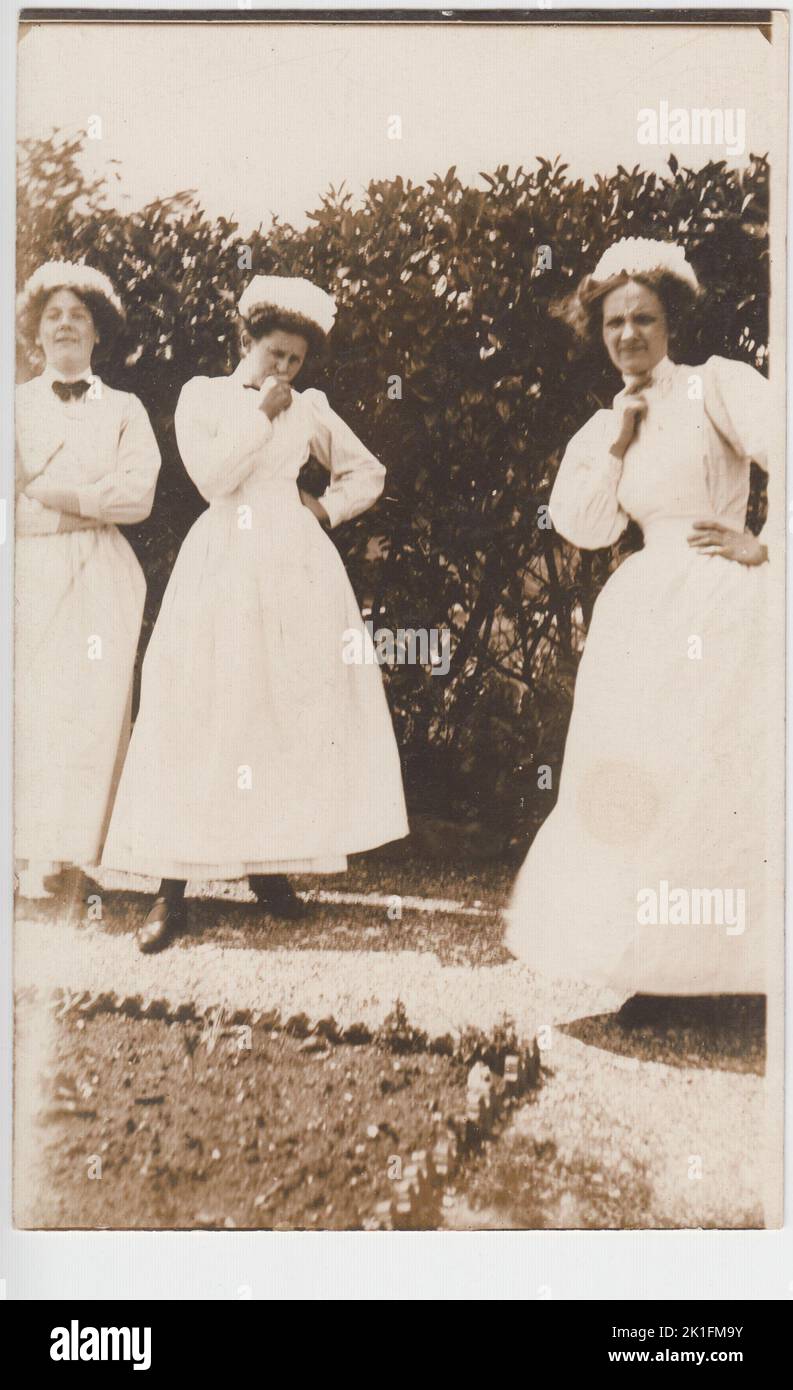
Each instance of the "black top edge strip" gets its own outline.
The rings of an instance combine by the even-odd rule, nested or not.
[[[769,9],[688,9],[670,10],[652,9],[557,9],[454,10],[428,9],[424,10],[386,9],[334,10],[330,9],[284,10],[253,9],[247,10],[177,10],[61,9],[54,7],[45,9],[33,8],[20,10],[19,22],[42,22],[51,21],[135,23],[161,21],[249,23],[254,20],[287,22],[382,23],[404,22],[453,24],[476,23],[557,24],[572,23],[640,25],[653,24],[672,26],[683,24],[756,26],[771,24],[773,11]]]

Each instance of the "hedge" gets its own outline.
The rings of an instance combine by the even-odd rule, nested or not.
[[[377,627],[450,629],[452,657],[448,676],[409,663],[384,669],[412,808],[436,816],[473,817],[495,828],[502,848],[522,845],[552,804],[538,784],[537,765],[560,766],[577,660],[594,599],[610,570],[639,538],[634,530],[612,552],[578,553],[540,523],[558,462],[568,439],[622,385],[604,355],[578,356],[551,307],[619,236],[671,237],[683,245],[706,290],[703,312],[679,355],[694,365],[716,352],[766,367],[768,332],[768,163],[755,155],[741,171],[713,161],[697,171],[681,168],[671,156],[666,176],[622,168],[589,184],[568,178],[566,164],[538,157],[532,167],[481,174],[481,186],[463,185],[454,168],[425,182],[372,181],[359,200],[331,187],[300,231],[276,219],[245,238],[234,221],[207,216],[194,192],[184,190],[132,213],[113,209],[104,181],[87,182],[79,169],[82,141],[55,132],[48,140],[22,142],[20,161],[18,282],[45,258],[83,258],[109,274],[129,309],[128,334],[104,372],[110,383],[136,392],[147,406],[161,444],[164,462],[152,517],[127,532],[146,572],[149,590],[142,650],[182,539],[204,505],[179,460],[171,422],[178,393],[188,377],[227,372],[234,364],[233,305],[251,273],[305,274],[336,295],[340,309],[327,360],[310,365],[300,385],[317,384],[388,469],[386,493],[376,508],[333,533],[364,608]],[[762,508],[761,480],[754,481],[750,523],[757,529]],[[318,464],[305,471],[308,486],[325,485]]]

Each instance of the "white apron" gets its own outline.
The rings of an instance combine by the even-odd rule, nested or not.
[[[344,565],[318,520],[301,502],[295,479],[310,450],[331,469],[332,483],[323,500],[333,522],[363,509],[382,488],[382,469],[317,392],[304,392],[270,427],[256,409],[257,395],[244,389],[238,372],[232,378],[196,379],[185,388],[176,420],[184,462],[211,505],[188,533],[171,576],[144,663],[140,706],[103,859],[107,867],[148,875],[182,878],[232,878],[255,872],[333,872],[346,867],[346,856],[403,836],[408,832],[398,753],[378,665],[344,663],[345,633],[356,629],[369,643]],[[254,467],[235,464],[239,430],[259,440]]]
[[[132,550],[114,523],[140,521],[150,512],[160,457],[146,413],[137,398],[99,383],[99,396],[62,403],[51,389],[55,373],[48,371],[17,390],[17,496],[15,555],[15,711],[14,778],[15,859],[55,867],[68,863],[90,866],[98,864],[128,739],[133,671],[145,596],[145,578]],[[74,510],[64,514],[28,497],[26,490],[36,478],[41,486],[72,490]]]
[[[570,446],[550,502],[556,528],[579,544],[604,545],[615,539],[631,515],[644,529],[644,549],[622,563],[597,598],[578,675],[557,804],[538,832],[516,882],[509,910],[506,945],[532,968],[547,975],[598,981],[626,995],[766,992],[769,893],[767,880],[772,744],[762,705],[763,676],[769,671],[769,570],[699,553],[685,542],[694,521],[715,519],[743,531],[748,484],[749,454],[717,477],[704,401],[688,398],[691,369],[666,362],[645,394],[649,410],[620,470],[605,450],[618,431],[616,419],[594,417]],[[765,381],[743,364],[725,363],[719,369],[732,380],[725,397],[752,419],[744,432],[762,434]]]

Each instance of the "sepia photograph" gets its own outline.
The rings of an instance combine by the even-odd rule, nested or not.
[[[783,1225],[787,11],[390,12],[215,11],[22,10],[17,35],[15,500],[7,515],[13,553],[14,1225],[24,1231],[258,1232],[763,1231]]]

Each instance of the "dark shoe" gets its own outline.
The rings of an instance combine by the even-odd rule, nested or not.
[[[177,903],[169,902],[165,897],[157,897],[154,902],[143,924],[138,928],[135,938],[139,950],[144,953],[156,953],[167,947],[178,933],[182,925],[183,913],[183,905],[181,901]]]
[[[288,879],[282,875],[249,875],[249,884],[259,903],[271,916],[290,921],[299,921],[308,915],[307,905],[294,891]]]

